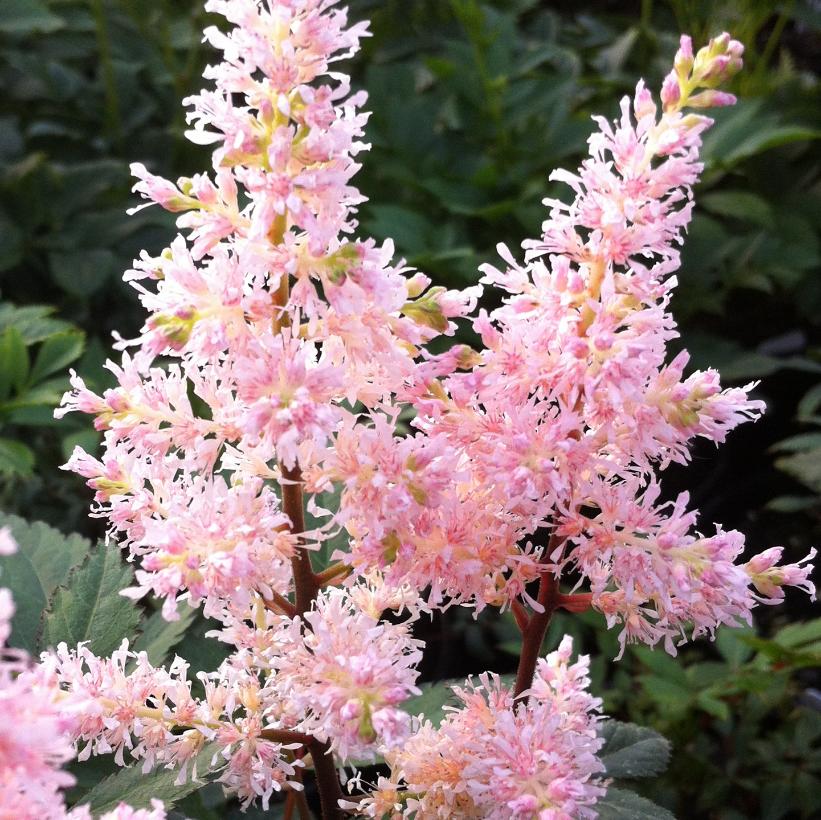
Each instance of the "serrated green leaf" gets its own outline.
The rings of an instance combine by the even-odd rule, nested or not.
[[[721,190],[704,194],[699,201],[702,207],[712,213],[722,216],[726,216],[754,223],[766,228],[773,226],[774,215],[771,207],[768,202],[759,196],[746,191]]]
[[[203,618],[201,611],[196,614],[194,623],[188,628],[185,641],[180,644],[176,650],[177,654],[189,663],[192,679],[196,672],[203,671],[209,672],[217,669],[230,653],[228,645],[211,637],[205,637],[206,633],[224,626],[220,622],[213,619]],[[195,689],[202,684],[197,680],[193,680]]]
[[[327,568],[331,563],[331,555],[338,549],[343,549],[348,545],[349,536],[345,528],[340,528],[337,532],[322,542],[319,549],[311,553],[311,559],[314,570],[318,572]],[[314,503],[321,509],[336,513],[339,509],[342,487],[341,483],[332,490],[317,494],[313,498]],[[330,519],[328,516],[318,517],[312,514],[311,510],[306,510],[305,516],[307,530],[317,529],[328,523]]]
[[[19,517],[0,514],[0,527],[8,526],[18,545],[18,551],[12,555],[0,556],[0,584],[13,590],[15,607],[9,644],[35,654],[41,649],[36,639],[42,613],[56,588],[67,579],[72,569],[81,563],[91,548],[91,542],[76,534],[67,536],[42,522],[29,523]]]
[[[0,332],[4,332],[8,328],[12,326],[18,328],[27,346],[41,341],[56,333],[64,332],[72,329],[71,324],[65,321],[53,318],[50,314],[54,311],[53,307],[41,305],[30,305],[22,307],[18,307],[10,303],[1,303],[0,308]]]
[[[813,644],[821,640],[821,617],[811,621],[800,623],[789,624],[778,631],[774,636],[773,640],[783,646],[791,648],[807,648],[805,644]]]
[[[633,778],[654,776],[664,771],[668,765],[670,754],[670,744],[668,740],[650,728],[608,719],[600,725],[600,734],[605,740],[605,744],[600,753],[600,757],[605,766],[609,777],[620,778]]]
[[[82,331],[76,330],[54,335],[44,341],[37,354],[29,378],[30,384],[36,384],[48,376],[59,370],[63,370],[82,354],[85,342],[85,336]]]
[[[196,618],[199,611],[183,603],[178,605],[178,621],[168,621],[163,618],[161,611],[157,611],[146,620],[141,633],[134,642],[132,647],[135,652],[145,651],[151,663],[155,666],[159,666],[165,662],[171,649],[181,641],[188,628]]]
[[[693,695],[692,691],[686,687],[674,681],[654,675],[644,675],[639,678],[643,689],[657,704],[670,711],[681,712],[689,706]]]
[[[734,669],[739,667],[753,656],[753,650],[742,640],[742,636],[755,634],[754,629],[745,625],[735,629],[731,628],[723,628],[718,631],[715,643],[716,648],[723,658]]]
[[[0,475],[25,478],[31,475],[34,466],[35,458],[33,451],[27,446],[19,442],[4,438],[0,438]]]
[[[175,783],[179,775],[179,769],[159,769],[143,775],[142,766],[138,763],[130,767],[123,769],[102,781],[87,794],[85,799],[95,814],[113,811],[122,801],[136,808],[149,808],[153,799],[160,799],[168,809],[177,801],[201,788],[205,782],[192,782],[190,768],[187,781],[180,786]],[[211,769],[211,761],[219,749],[218,744],[209,744],[202,749],[197,756],[194,763],[198,778],[204,777]]]
[[[68,584],[58,589],[44,618],[43,644],[53,647],[64,640],[69,646],[88,640],[91,651],[100,656],[106,656],[116,649],[125,637],[131,637],[141,617],[141,612],[132,600],[119,593],[133,581],[133,569],[122,561],[119,550],[101,545],[90,554],[85,562],[72,573]]]
[[[598,801],[595,805],[599,820],[675,820],[674,815],[664,808],[633,792],[618,788],[610,787],[604,798]]]
[[[709,690],[705,690],[698,693],[696,697],[696,704],[704,711],[721,721],[727,721],[730,717],[730,710],[728,705],[720,698],[718,694]]]
[[[0,235],[3,239],[0,243],[0,272],[13,268],[22,260],[24,251],[24,234],[20,227],[8,217],[4,211],[0,208]],[[2,153],[2,138],[0,134],[0,153]]]

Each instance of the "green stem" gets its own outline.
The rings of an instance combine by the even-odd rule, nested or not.
[[[777,46],[780,41],[784,28],[790,16],[792,9],[793,3],[789,2],[784,6],[775,23],[762,52],[757,61],[754,73],[757,87],[766,72],[770,61]]]
[[[102,0],[90,0],[96,29],[96,36],[100,60],[101,73],[105,96],[105,129],[112,144],[120,145],[122,132],[117,87],[112,58],[109,34]]]

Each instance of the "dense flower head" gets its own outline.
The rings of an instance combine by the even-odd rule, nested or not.
[[[364,149],[364,95],[350,92],[349,80],[328,66],[356,50],[368,27],[349,24],[334,2],[214,2],[206,5],[235,26],[227,33],[211,27],[205,37],[224,57],[205,72],[215,87],[189,99],[192,140],[214,145],[214,179],[202,175],[168,183],[137,164],[135,191],[176,213],[182,233],[157,259],[142,255],[128,275],[150,315],[133,352],[110,366],[119,384],[98,397],[75,375],[63,409],[92,412],[107,448],[100,461],[78,450],[66,466],[86,476],[113,534],[140,562],[134,596],[151,591],[166,598],[169,618],[179,597],[204,604],[209,615],[225,610],[225,601],[244,608],[254,595],[290,595],[289,559],[344,527],[351,541],[335,555],[362,575],[378,571],[394,587],[411,586],[434,607],[458,603],[505,606],[527,592],[548,558],[558,573],[570,565],[590,582],[594,605],[625,628],[622,639],[669,640],[690,620],[698,633],[748,617],[755,600],[742,570],[724,571],[678,560],[636,587],[631,573],[645,566],[630,539],[592,555],[589,519],[619,535],[627,527],[609,513],[658,495],[659,473],[670,462],[686,463],[695,438],[721,442],[737,424],[758,418],[764,405],[747,394],[754,387],[723,389],[715,370],[686,374],[687,352],[667,362],[667,345],[677,334],[669,308],[683,236],[691,216],[702,134],[712,121],[685,108],[728,103],[715,89],[740,67],[741,45],[722,34],[694,56],[685,38],[659,104],[641,81],[614,123],[598,117],[588,156],[576,174],[557,170],[552,178],[570,186],[573,201],[545,200],[550,210],[540,237],[524,242],[524,262],[500,245],[504,268],[483,265],[484,285],[502,292],[503,306],[472,318],[484,349],[457,346],[434,356],[423,347],[435,336],[454,332],[454,320],[474,312],[479,289],[449,292],[392,260],[392,245],[356,238],[355,156]],[[341,502],[331,521],[298,543],[270,481],[292,481],[302,476],[308,494],[338,490]],[[733,562],[744,549],[738,533],[715,553],[692,530],[694,516],[656,519],[654,536],[703,542],[703,561]],[[567,538],[562,552],[551,558],[533,536],[547,527]],[[760,581],[767,591],[798,576],[789,570]],[[710,589],[719,602],[725,582],[732,591],[723,607],[699,603]],[[408,434],[401,408],[412,410],[414,431]]]
[[[243,665],[241,656],[229,658],[213,675],[202,675],[205,696],[198,698],[192,692],[192,682],[187,675],[187,664],[179,657],[167,668],[153,667],[144,652],[133,652],[126,641],[109,658],[99,659],[83,644],[72,650],[62,643],[53,654],[43,654],[41,664],[68,701],[78,708],[68,731],[78,748],[77,760],[84,760],[93,754],[112,754],[119,766],[139,761],[146,772],[158,765],[179,769],[178,783],[197,776],[197,757],[213,742],[211,757],[206,754],[205,765],[220,770],[219,780],[246,802],[259,797],[266,808],[272,792],[282,790],[286,784],[299,788],[292,780],[299,762],[289,758],[289,751],[299,746],[265,739],[264,729],[277,724],[266,717],[258,672]]]
[[[290,633],[293,643],[270,661],[276,672],[269,685],[278,691],[288,711],[294,715],[300,730],[330,744],[342,759],[360,759],[373,755],[377,748],[389,748],[403,743],[410,729],[410,715],[399,708],[402,701],[421,691],[414,685],[418,674],[415,667],[421,658],[422,642],[411,638],[408,623],[391,624],[360,610],[346,590],[330,589],[317,599],[315,608],[293,624]]]
[[[406,715],[400,705],[414,694],[422,645],[410,632],[418,614],[457,604],[550,614],[531,582],[555,583],[554,604],[573,608],[558,586],[570,579],[627,641],[660,642],[673,653],[678,640],[746,620],[756,603],[776,603],[790,584],[815,594],[806,563],[780,565],[781,547],[739,563],[745,539],[735,531],[701,535],[686,495],[663,503],[661,473],[671,462],[686,463],[697,437],[719,443],[740,423],[758,418],[764,408],[746,387],[725,389],[713,369],[686,374],[687,352],[668,361],[668,345],[677,335],[671,304],[681,243],[691,217],[705,116],[685,111],[733,102],[718,86],[740,68],[742,46],[723,34],[695,55],[685,37],[657,101],[641,81],[615,121],[600,119],[578,172],[556,171],[551,178],[570,187],[569,201],[549,197],[540,236],[524,242],[522,259],[500,244],[501,266],[483,265],[481,285],[450,292],[394,258],[392,242],[359,237],[355,208],[364,198],[352,183],[364,144],[365,99],[332,64],[356,51],[368,25],[350,24],[336,0],[207,0],[205,8],[228,22],[204,34],[222,58],[204,73],[213,86],[187,99],[190,140],[213,147],[212,173],[166,181],[136,162],[134,191],[177,215],[180,234],[156,258],[144,252],[126,274],[148,315],[137,339],[117,341],[122,360],[108,363],[117,385],[98,395],[75,373],[60,410],[91,413],[104,441],[99,459],[77,447],[65,467],[82,475],[95,494],[92,514],[108,518],[110,535],[137,565],[130,597],[159,596],[170,620],[182,599],[222,622],[211,636],[233,646],[219,669],[198,675],[204,695],[197,696],[183,659],[158,668],[126,642],[108,658],[97,658],[85,644],[44,654],[36,678],[66,705],[59,744],[42,748],[43,791],[53,796],[66,781],[54,773],[70,735],[81,758],[110,753],[120,765],[177,768],[182,783],[203,759],[229,792],[267,807],[274,792],[299,789],[306,755],[333,754],[347,761],[383,755],[392,772],[357,809],[371,817],[590,818],[605,788],[597,728],[601,703],[588,693],[588,659],[571,663],[569,639],[539,663],[530,689],[515,693],[492,674],[466,684],[440,726]],[[468,318],[482,346],[427,346]],[[310,555],[343,533],[347,537],[323,572],[313,572]],[[476,307],[483,288],[497,291],[502,305],[489,313]],[[0,635],[6,636],[10,602],[0,594]],[[41,685],[21,674],[8,679],[12,687]],[[159,807],[119,818],[154,820]],[[321,498],[339,499],[328,511]]]
[[[517,699],[496,675],[482,675],[478,683],[469,681],[465,688],[454,688],[459,704],[449,709],[439,728],[424,720],[403,746],[385,755],[391,768],[391,778],[380,781],[374,794],[358,806],[365,816],[415,817],[419,820],[454,817],[495,819],[524,818],[559,820],[597,816],[590,807],[604,794],[603,765],[596,755],[604,741],[596,734],[601,701],[587,693],[589,658],[583,657],[571,664],[572,640],[566,636],[558,649],[539,662],[532,688]]]

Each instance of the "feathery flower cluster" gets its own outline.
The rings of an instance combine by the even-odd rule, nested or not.
[[[373,794],[360,803],[351,805],[368,817],[464,818],[561,820],[597,816],[589,807],[604,793],[603,766],[596,755],[603,743],[596,730],[601,701],[587,693],[589,660],[585,655],[571,665],[572,640],[566,636],[558,649],[539,661],[532,687],[517,700],[495,675],[482,674],[478,686],[469,681],[467,688],[454,690],[461,704],[449,710],[439,729],[426,720],[402,747],[386,755],[392,771],[390,779],[382,778]]]
[[[4,587],[0,592],[0,820],[92,820],[92,814],[86,805],[67,810],[61,790],[74,786],[75,777],[60,767],[75,756],[69,734],[79,707],[77,701],[67,704],[50,674],[48,665],[35,666],[24,651],[8,647],[6,643],[11,632],[10,622],[15,610],[10,591]],[[162,802],[154,800],[152,811],[134,809],[123,803],[114,810],[101,815],[99,820],[165,820],[166,816]],[[0,555],[10,555],[18,550],[9,528],[0,528]]]
[[[159,765],[178,768],[180,783],[190,774],[196,779],[196,757],[211,743],[216,743],[208,768],[222,770],[218,780],[247,802],[260,797],[265,808],[273,792],[287,788],[302,789],[295,770],[303,764],[293,753],[309,735],[325,742],[344,759],[371,756],[402,741],[410,731],[410,716],[397,706],[419,690],[414,685],[417,674],[414,665],[421,658],[420,643],[410,637],[408,623],[392,624],[360,611],[347,591],[331,588],[316,601],[315,608],[299,617],[276,616],[264,609],[245,618],[226,618],[227,627],[217,635],[238,648],[214,673],[198,675],[206,693],[202,699],[194,697],[185,662],[178,657],[167,669],[152,666],[145,653],[130,651],[127,641],[107,659],[97,658],[84,644],[71,650],[64,644],[42,656],[41,669],[57,689],[66,690],[81,717],[65,729],[78,744],[78,760],[111,752],[119,766],[141,760],[146,772]],[[246,626],[252,618],[256,628]]]
[[[357,51],[367,24],[350,25],[336,0],[206,0],[206,10],[223,16],[233,27],[204,32],[223,60],[205,71],[214,87],[188,99],[191,141],[214,146],[212,173],[167,182],[135,164],[136,192],[178,215],[180,234],[159,257],[143,253],[127,276],[149,315],[137,339],[120,342],[122,362],[108,364],[119,384],[97,396],[75,374],[61,410],[91,413],[105,440],[100,460],[77,448],[67,464],[95,491],[93,514],[108,518],[111,536],[137,564],[135,600],[152,591],[170,619],[182,599],[223,623],[214,636],[236,648],[219,670],[201,676],[206,696],[195,698],[182,660],[160,670],[125,645],[103,660],[83,646],[43,657],[43,668],[81,715],[71,730],[84,755],[113,752],[117,761],[179,767],[183,779],[209,743],[223,784],[246,802],[300,786],[304,753],[352,758],[384,754],[394,771],[367,809],[419,817],[585,817],[602,791],[595,725],[598,702],[586,693],[586,661],[569,664],[569,643],[540,664],[528,699],[517,698],[492,676],[458,693],[463,705],[439,727],[414,727],[398,706],[414,692],[422,643],[411,637],[409,623],[419,612],[456,603],[549,612],[572,599],[557,586],[569,574],[590,585],[587,597],[627,641],[662,642],[671,653],[691,622],[695,636],[747,618],[756,602],[777,602],[788,584],[814,592],[806,565],[778,566],[779,548],[738,565],[744,538],[736,531],[699,535],[685,497],[659,504],[659,472],[671,462],[686,463],[695,437],[721,442],[730,430],[764,410],[745,388],[722,389],[714,370],[684,375],[686,352],[668,363],[666,346],[677,334],[668,309],[698,175],[701,134],[712,121],[684,110],[733,102],[718,86],[740,68],[741,45],[722,34],[694,56],[685,36],[658,105],[642,82],[614,124],[601,118],[579,173],[555,172],[574,192],[569,204],[552,198],[540,238],[526,242],[523,262],[501,245],[502,269],[484,265],[482,285],[502,291],[504,304],[493,312],[475,311],[481,287],[449,292],[393,258],[393,245],[357,237],[356,206],[364,200],[352,183],[364,145],[364,99],[331,64]],[[484,348],[459,345],[434,355],[425,346],[469,315]],[[310,553],[343,529],[350,538],[333,568],[314,574]],[[338,493],[339,509],[322,512],[318,495]],[[402,624],[380,619],[385,608],[410,612]],[[310,513],[327,521],[306,531],[302,493]],[[533,580],[557,594],[531,598]],[[403,409],[414,417],[410,435],[399,422]],[[544,527],[553,532],[548,546],[533,541]]]

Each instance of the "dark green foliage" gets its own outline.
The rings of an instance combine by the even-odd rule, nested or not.
[[[142,614],[134,601],[119,593],[134,582],[133,569],[122,562],[119,550],[114,547],[100,546],[91,552],[83,564],[72,572],[65,585],[58,589],[44,615],[42,641],[44,647],[53,648],[63,641],[70,647],[85,641],[93,653],[104,658],[118,648],[124,638],[133,635]]]
[[[17,517],[0,514],[0,527],[8,527],[18,545],[18,550],[14,555],[0,556],[0,584],[13,590],[15,608],[9,644],[36,654],[42,645],[39,640],[43,613],[58,588],[66,583],[73,569],[80,565],[87,555],[91,547],[90,541],[76,535],[66,536],[41,522],[29,523]]]
[[[121,802],[125,802],[135,808],[150,808],[152,798],[161,800],[169,809],[179,800],[200,789],[214,763],[214,757],[220,748],[216,743],[203,748],[191,763],[200,779],[195,781],[189,777],[184,784],[179,785],[175,782],[179,776],[178,770],[160,768],[148,774],[143,773],[139,764],[117,771],[93,787],[83,798],[84,805],[86,801],[95,815],[114,810]]]

